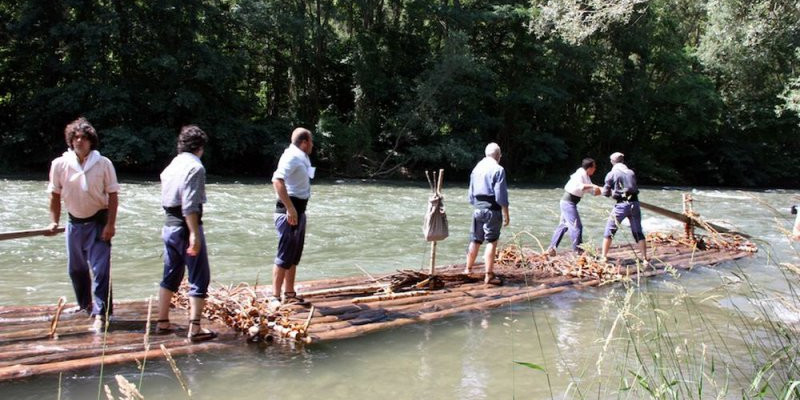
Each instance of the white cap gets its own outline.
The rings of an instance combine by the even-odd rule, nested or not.
[[[616,164],[624,161],[624,154],[619,152],[616,152],[612,154],[611,153],[610,160],[613,163],[611,164]]]

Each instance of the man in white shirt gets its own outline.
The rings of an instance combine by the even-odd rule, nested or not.
[[[49,176],[50,208],[51,223],[49,228],[52,232],[58,227],[61,214],[61,199],[67,208],[69,219],[66,229],[66,242],[68,261],[68,270],[79,307],[95,318],[91,329],[97,333],[103,332],[107,318],[113,311],[110,274],[111,240],[115,233],[115,223],[117,214],[119,185],[112,162],[97,151],[99,140],[95,129],[85,118],[81,117],[67,125],[64,132],[68,151],[52,162]]]
[[[297,296],[294,286],[297,266],[303,252],[306,224],[306,206],[311,194],[310,179],[314,178],[315,168],[311,166],[309,156],[313,148],[313,140],[311,132],[307,129],[298,126],[292,133],[290,146],[284,151],[272,176],[272,182],[277,197],[274,221],[278,237],[278,246],[273,269],[273,296],[270,300],[270,308],[275,308],[281,304],[305,304],[304,300]],[[282,300],[277,299],[282,293]]]
[[[578,203],[586,192],[592,193],[596,196],[600,194],[601,188],[593,184],[590,178],[596,171],[596,162],[591,158],[585,158],[582,162],[581,167],[576,170],[571,176],[564,188],[565,192],[560,201],[560,208],[561,212],[560,221],[554,232],[549,246],[545,253],[551,256],[555,256],[557,248],[564,234],[569,230],[572,241],[572,250],[578,252],[581,250],[579,246],[582,244],[582,225],[577,208]]]
[[[794,224],[792,236],[792,239],[796,241],[800,241],[800,210],[799,212],[798,210],[796,219]]]

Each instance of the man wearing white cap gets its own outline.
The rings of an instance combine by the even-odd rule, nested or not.
[[[635,173],[624,164],[624,155],[618,151],[609,156],[612,164],[612,170],[606,175],[602,192],[604,196],[613,198],[616,202],[608,221],[605,229],[602,247],[602,257],[606,260],[614,235],[623,219],[628,218],[631,228],[631,232],[639,250],[639,255],[643,260],[647,261],[645,236],[642,229],[640,205],[638,199],[639,190],[636,180]]]

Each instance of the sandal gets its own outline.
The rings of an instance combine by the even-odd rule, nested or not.
[[[93,322],[90,326],[88,330],[96,334],[103,334],[106,329],[106,320],[100,316],[96,316]]]
[[[282,303],[280,299],[274,296],[270,296],[270,297],[267,303],[267,308],[269,312],[274,313],[281,307]]]
[[[487,272],[484,279],[484,283],[487,285],[491,285],[500,286],[504,283],[501,281],[503,280],[498,277],[492,272]]]
[[[287,305],[306,305],[309,303],[303,298],[297,296],[296,292],[284,292],[282,304]]]
[[[188,336],[188,340],[193,343],[201,342],[210,340],[214,339],[218,337],[217,333],[213,331],[208,329],[204,330],[201,328],[198,332],[194,333],[191,332],[191,328]],[[200,326],[200,319],[193,319],[189,321],[191,326],[192,325]]]
[[[178,328],[170,324],[170,320],[168,319],[163,319],[157,321],[155,329],[155,334],[158,335],[164,335],[171,334],[177,332]],[[164,323],[169,324],[168,327],[164,328],[160,327],[159,324],[163,324]]]

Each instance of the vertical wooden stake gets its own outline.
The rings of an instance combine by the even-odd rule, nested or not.
[[[435,265],[436,251],[437,243],[438,242],[434,241],[431,243],[431,247],[430,268],[430,273],[429,271],[431,278],[434,274],[435,270]]]
[[[683,199],[683,213],[691,218],[695,216],[694,215],[692,204],[692,198],[690,194],[684,194],[682,195]],[[694,240],[694,224],[690,218],[689,222],[685,223],[685,235],[687,239]]]
[[[436,189],[436,194],[440,196],[441,196],[441,191],[443,183],[443,175],[444,169],[440,169],[439,172],[438,181]]]

